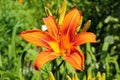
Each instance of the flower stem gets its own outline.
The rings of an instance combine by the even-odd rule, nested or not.
[[[60,67],[64,62],[64,60],[62,60],[60,64],[53,70],[53,75],[56,71],[57,73],[57,69],[58,71]]]

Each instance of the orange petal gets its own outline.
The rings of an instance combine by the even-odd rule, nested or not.
[[[72,36],[75,34],[76,28],[77,28],[80,23],[81,25],[82,19],[82,13],[80,12],[75,8],[75,9],[70,10],[65,17],[63,23],[61,27],[61,32],[62,30],[63,34],[66,34],[70,36],[70,37],[74,37]]]
[[[47,33],[43,32],[40,30],[29,30],[22,32],[20,35],[21,37],[27,41],[36,45],[36,46],[40,46],[41,47],[42,46],[48,48],[50,48],[49,42],[53,42],[57,41],[53,38],[55,37],[53,37]]]
[[[94,33],[88,32],[82,32],[78,34],[77,34],[74,39],[73,42],[75,47],[76,46],[86,43],[91,42],[96,42],[96,35]]]
[[[39,53],[34,63],[34,67],[36,70],[40,70],[40,67],[44,65],[46,63],[57,58],[58,56],[59,55],[55,53],[47,50],[45,51],[41,51],[43,52]]]
[[[48,29],[48,32],[54,36],[57,37],[58,33],[58,26],[54,18],[55,17],[49,16],[47,18],[43,18],[43,20],[45,24]]]
[[[84,56],[82,52],[83,51],[77,51],[79,50],[75,49],[73,50],[72,50],[70,55],[64,57],[64,60],[68,61],[68,63],[70,63],[75,69],[79,70],[83,70],[84,68]]]

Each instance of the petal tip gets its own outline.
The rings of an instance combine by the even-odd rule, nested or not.
[[[36,64],[34,64],[34,68],[38,71],[40,71],[40,67]]]
[[[38,66],[34,65],[34,68],[38,71],[40,71],[40,68]]]
[[[83,65],[76,67],[72,66],[77,70],[83,71],[84,69],[84,63]]]

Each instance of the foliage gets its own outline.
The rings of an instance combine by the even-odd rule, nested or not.
[[[31,44],[24,41],[20,38],[19,33],[23,31],[24,30],[36,28],[40,28],[43,24],[42,17],[46,17],[44,9],[46,7],[51,11],[53,15],[57,18],[59,13],[59,8],[61,7],[62,1],[62,0],[31,0],[23,0],[23,3],[19,3],[19,0],[0,0],[0,53],[0,80],[38,80],[42,79],[43,80],[47,80],[49,76],[48,75],[49,72],[54,69],[61,63],[61,57],[51,63],[47,63],[47,64],[43,66],[40,72],[37,72],[33,67],[33,63],[35,58],[37,54],[41,49],[42,48],[38,48]],[[85,61],[85,69],[82,71],[77,71],[72,68],[69,64],[65,62],[58,68],[57,67],[57,72],[53,71],[53,73],[57,80],[65,80],[67,75],[71,76],[77,73],[79,78],[82,80],[84,80],[88,79],[86,75],[90,74],[94,77],[96,76],[99,71],[106,74],[106,80],[111,80],[115,79],[120,80],[120,32],[119,34],[120,28],[120,9],[119,4],[120,6],[120,1],[114,0],[83,0],[68,0],[67,3],[67,11],[75,7],[82,11],[83,15],[83,25],[87,20],[91,19],[91,25],[89,31],[96,33],[97,37],[97,43],[93,44],[88,43],[85,45],[80,46],[83,51],[84,51],[86,60]]]

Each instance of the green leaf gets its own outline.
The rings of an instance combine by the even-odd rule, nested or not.
[[[18,75],[10,72],[4,72],[2,75],[2,80],[6,79],[11,80],[19,80],[21,79],[17,76]]]
[[[112,36],[106,36],[104,40],[104,41],[110,43],[108,44],[113,44],[114,42],[114,37]]]

